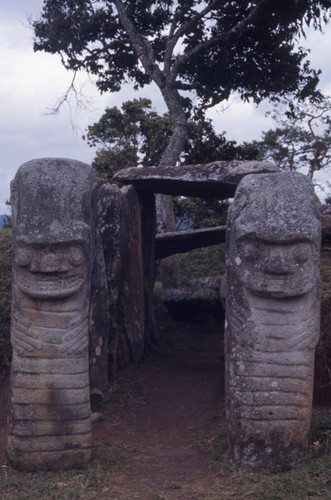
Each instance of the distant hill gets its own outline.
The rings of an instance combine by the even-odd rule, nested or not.
[[[0,229],[3,228],[4,225],[7,221],[8,215],[7,215],[3,214],[5,215],[0,215]]]

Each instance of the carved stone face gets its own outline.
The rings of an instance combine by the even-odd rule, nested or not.
[[[87,264],[86,249],[82,241],[76,240],[57,243],[29,243],[22,241],[17,241],[14,250],[14,264],[17,286],[23,293],[35,299],[60,299],[68,297],[77,293],[83,286],[87,278]]]
[[[87,284],[85,296],[87,298],[91,269],[92,257],[90,253],[94,243],[92,239],[92,201],[94,185],[93,171],[90,166],[74,160],[55,158],[41,158],[26,163],[20,167],[11,186],[11,195],[13,211],[14,297],[16,293],[22,294],[22,298],[43,299],[50,299],[50,304],[56,299],[72,297],[80,290],[84,296],[84,284]],[[60,306],[57,300],[54,307]]]
[[[299,237],[294,241],[273,242],[259,238],[253,234],[238,238],[234,262],[243,284],[251,293],[262,296],[268,296],[278,298],[299,296],[307,293],[314,287],[318,273],[318,249],[314,243],[303,237]]]
[[[228,253],[231,264],[231,270],[236,276],[235,280],[251,293],[262,297],[285,298],[299,297],[309,292],[318,283],[319,265],[320,228],[318,202],[311,183],[304,175],[297,173],[278,173],[244,177],[238,187],[234,203],[230,210],[228,229]]]

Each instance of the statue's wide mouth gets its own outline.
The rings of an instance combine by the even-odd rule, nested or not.
[[[250,292],[255,295],[278,298],[293,298],[302,296],[309,292],[313,287],[315,282],[314,277],[309,275],[305,276],[300,276],[288,274],[289,275],[268,275],[256,276],[248,281],[247,280],[246,285]]]
[[[65,298],[79,291],[85,280],[84,276],[81,274],[62,278],[56,277],[40,278],[38,277],[28,278],[22,275],[17,275],[16,278],[19,288],[26,294],[34,298],[46,299],[49,298]]]

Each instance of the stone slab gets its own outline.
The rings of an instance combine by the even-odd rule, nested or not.
[[[238,184],[243,177],[249,174],[257,174],[279,172],[274,163],[269,162],[247,161],[219,161],[205,164],[190,165],[179,167],[157,167],[127,168],[116,173],[114,179],[125,184],[132,184],[140,191],[172,195],[195,196],[207,198],[225,199],[233,197]]]
[[[199,318],[201,314],[208,314],[217,317],[222,316],[224,312],[220,291],[224,277],[220,276],[218,277],[200,278],[191,280],[182,287],[174,289],[167,289],[163,295],[162,302],[175,317],[189,319],[190,321]]]
[[[155,250],[155,255],[156,259],[162,259],[170,255],[178,253],[183,253],[198,248],[206,247],[217,244],[225,243],[226,230],[226,226],[219,226],[217,227],[200,229],[188,231],[181,231],[166,233],[161,233],[156,235]]]

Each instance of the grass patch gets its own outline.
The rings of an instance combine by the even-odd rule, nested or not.
[[[314,410],[314,413],[307,452],[307,458],[286,471],[260,471],[240,469],[229,464],[226,455],[226,432],[223,412],[213,416],[207,424],[205,438],[196,445],[210,462],[210,473],[203,479],[196,480],[193,476],[191,483],[185,484],[173,481],[170,475],[162,488],[147,488],[145,497],[141,495],[141,488],[147,477],[133,476],[126,471],[126,458],[134,453],[139,461],[139,450],[132,450],[132,445],[128,446],[124,443],[113,443],[107,439],[98,442],[94,450],[92,463],[83,468],[65,472],[23,473],[2,465],[0,471],[0,488],[2,500],[18,499],[23,500],[85,500],[96,499],[131,500],[138,498],[172,500],[225,500],[229,499],[268,500],[297,500],[316,499],[331,500],[331,458],[330,454],[331,438],[331,409]],[[113,395],[116,399],[117,388]]]
[[[306,458],[286,470],[262,470],[258,471],[239,469],[229,464],[226,458],[226,434],[222,427],[211,441],[210,453],[214,460],[218,460],[218,477],[214,485],[215,489],[223,487],[223,498],[262,500],[282,500],[331,499],[331,409],[318,409],[314,410]]]
[[[90,465],[81,468],[68,471],[58,472],[29,473],[17,471],[8,466],[3,465],[0,470],[0,488],[2,500],[11,500],[15,499],[24,500],[40,500],[44,499],[51,500],[87,500],[106,495],[108,495],[102,498],[114,498],[113,496],[109,496],[112,488],[113,478],[123,467],[123,450],[126,448],[120,444],[110,444],[105,442],[101,442],[94,448],[93,459]]]
[[[306,458],[288,470],[276,471],[260,471],[240,469],[228,463],[226,454],[227,446],[225,423],[223,412],[214,415],[206,425],[206,434],[203,440],[195,444],[210,462],[210,474],[203,480],[195,481],[193,477],[191,484],[174,483],[170,475],[163,488],[146,490],[146,500],[209,500],[245,499],[252,500],[331,500],[331,409],[318,409],[314,411]],[[126,458],[134,452],[124,443],[112,443],[111,436],[95,445],[92,462],[87,466],[73,471],[40,473],[23,473],[4,466],[0,468],[0,488],[2,500],[18,499],[23,500],[79,500],[102,499],[132,500],[136,498],[145,498],[138,493],[139,482],[145,478],[138,476],[126,475]],[[110,400],[121,399],[122,390],[116,382],[114,389],[109,392]],[[139,450],[134,450],[139,461]]]

